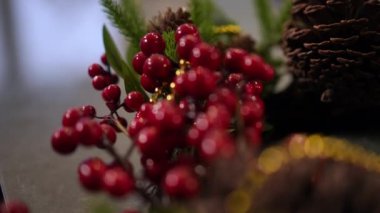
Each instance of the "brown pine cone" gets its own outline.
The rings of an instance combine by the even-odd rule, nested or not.
[[[185,23],[192,23],[189,12],[181,8],[180,8],[176,11],[172,11],[172,9],[168,8],[166,12],[164,14],[160,13],[159,15],[154,17],[149,23],[148,27],[148,31],[162,33],[166,31],[175,31],[178,26]]]
[[[329,160],[313,159],[303,159],[291,163],[285,166],[277,172],[269,177],[253,199],[253,207],[250,212],[261,213],[261,212],[284,213],[318,213],[322,212],[331,213],[371,213],[380,211],[380,178],[379,174],[373,173],[359,167],[346,163]]]
[[[345,106],[366,106],[380,105],[380,0],[293,0],[292,18],[283,36],[283,47],[288,60],[289,71],[295,76],[297,84],[301,92],[313,94],[323,102],[329,102],[336,105]]]

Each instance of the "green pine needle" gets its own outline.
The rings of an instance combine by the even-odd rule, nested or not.
[[[139,14],[140,9],[137,6],[134,0],[122,0],[121,4],[116,3],[112,0],[100,0],[105,12],[112,23],[120,32],[121,34],[125,36],[127,40],[132,43],[130,44],[138,47],[140,39],[146,32],[146,26],[143,17]]]
[[[164,31],[162,35],[166,45],[165,51],[165,55],[166,55],[173,61],[178,61],[177,55],[176,52],[176,44],[174,34],[176,33],[173,31],[168,31],[170,32]]]
[[[255,7],[256,14],[261,28],[262,39],[265,40],[269,39],[270,40],[273,35],[272,33],[273,29],[273,14],[271,2],[270,0],[253,0],[253,4]]]
[[[213,38],[214,40],[213,24],[214,26],[213,17],[215,10],[215,6],[213,1],[211,0],[191,0],[190,3],[190,11],[193,23],[198,26],[199,31],[202,37],[202,39],[208,42],[212,42]]]
[[[274,29],[278,35],[281,35],[283,28],[285,24],[289,19],[291,14],[292,2],[291,0],[284,0],[280,9],[279,14],[274,25]]]

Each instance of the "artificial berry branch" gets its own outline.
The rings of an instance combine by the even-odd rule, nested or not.
[[[241,147],[259,147],[263,128],[265,106],[260,97],[265,83],[273,80],[274,70],[259,56],[234,47],[223,52],[211,44],[204,42],[197,26],[187,23],[177,27],[174,33],[162,34],[150,31],[140,39],[140,50],[132,59],[134,74],[127,70],[118,70],[126,85],[131,81],[124,75],[139,77],[141,85],[128,87],[124,98],[110,67],[122,69],[125,65],[107,31],[103,31],[105,37],[107,58],[101,57],[106,70],[99,64],[90,65],[88,72],[94,88],[101,91],[101,96],[110,112],[107,116],[98,116],[94,107],[87,106],[68,110],[64,115],[61,129],[52,135],[53,149],[62,154],[70,154],[80,145],[105,149],[115,160],[107,164],[97,157],[90,158],[80,164],[78,171],[79,179],[83,187],[91,191],[107,191],[111,196],[122,197],[137,193],[153,206],[162,205],[161,198],[166,197],[179,201],[193,198],[203,193],[202,184],[205,172],[199,173],[199,168],[204,171],[220,158],[233,158]],[[132,139],[132,143],[122,158],[113,146],[116,141],[117,131]],[[144,172],[142,178],[137,178],[129,157],[136,148],[140,154]],[[135,113],[128,126],[126,120],[119,114],[122,107],[128,113]],[[168,41],[174,42],[169,45],[178,62],[168,55]],[[149,102],[145,95],[145,91],[152,94]],[[133,90],[141,87],[146,91]]]

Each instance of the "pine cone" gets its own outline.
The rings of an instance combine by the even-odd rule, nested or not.
[[[168,8],[166,12],[164,14],[160,13],[159,15],[154,17],[150,22],[148,26],[148,30],[151,32],[155,32],[162,33],[166,31],[175,31],[178,26],[185,23],[192,23],[191,19],[190,18],[190,13],[181,8],[180,8],[175,12],[170,8]]]
[[[289,71],[294,74],[298,86],[301,92],[314,95],[322,101],[341,106],[371,106],[380,104],[380,0],[293,0],[292,18],[283,36],[283,47],[288,60]]]
[[[287,213],[296,212],[310,213],[325,212],[349,212],[353,213],[376,212],[380,212],[380,178],[379,174],[370,172],[363,168],[347,163],[323,159],[301,159],[285,166],[268,178],[263,186],[259,189],[254,198],[254,205],[250,212],[254,212],[258,213],[265,212]]]

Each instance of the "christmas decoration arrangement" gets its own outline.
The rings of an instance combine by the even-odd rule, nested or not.
[[[105,193],[116,199],[137,198],[133,206],[125,206],[124,213],[150,212],[154,213],[191,212],[380,212],[380,181],[380,156],[372,151],[338,138],[315,134],[297,134],[303,125],[311,127],[311,133],[317,132],[322,123],[314,122],[313,118],[345,114],[345,118],[354,119],[350,113],[365,109],[378,109],[380,101],[380,0],[302,0],[284,1],[279,10],[273,10],[269,0],[253,0],[263,39],[258,43],[229,18],[210,0],[191,0],[186,8],[169,9],[146,22],[134,0],[100,0],[104,10],[113,24],[130,43],[124,56],[112,38],[107,27],[103,27],[104,54],[100,62],[90,65],[88,71],[94,89],[98,91],[109,111],[106,115],[99,113],[95,106],[85,105],[68,109],[63,115],[61,127],[52,134],[51,144],[54,151],[62,155],[73,154],[80,146],[87,150],[100,149],[109,154],[113,160],[106,161],[97,156],[82,160],[77,170],[79,183],[84,189],[94,193]],[[291,85],[278,95],[274,89],[282,77],[279,70],[286,70],[294,79]],[[18,203],[2,209],[1,213],[29,211]],[[276,132],[287,133],[287,137],[274,141],[272,136]],[[114,143],[127,143],[130,147],[126,150],[116,149]],[[281,45],[285,57],[276,57],[273,53]],[[93,211],[108,213],[116,212],[111,207]],[[131,154],[137,152],[141,162],[131,161]],[[12,211],[10,207],[22,209]]]

